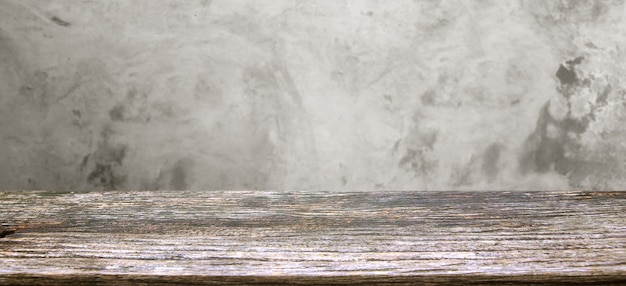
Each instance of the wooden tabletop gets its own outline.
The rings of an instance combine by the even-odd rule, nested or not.
[[[2,224],[0,243],[0,285],[99,284],[351,284],[449,284],[600,283],[617,285],[626,284],[626,192],[310,192],[228,191],[155,191],[74,193],[66,192],[28,192],[0,191],[0,220]]]

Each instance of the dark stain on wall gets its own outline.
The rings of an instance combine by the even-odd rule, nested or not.
[[[51,19],[52,22],[58,25],[63,27],[67,27],[71,26],[71,23],[67,22],[68,21],[63,20],[56,16],[53,16]]]
[[[148,122],[151,118],[151,112],[147,105],[149,95],[146,91],[140,90],[134,87],[130,87],[128,90],[125,98],[116,104],[110,109],[108,114],[110,119],[115,122]],[[159,111],[158,114],[164,117],[171,117],[175,113],[172,106],[154,106]]]
[[[550,102],[547,102],[542,108],[537,122],[535,130],[526,140],[525,145],[524,152],[520,160],[520,166],[523,173],[533,172],[544,173],[555,170],[563,170],[568,169],[568,162],[565,157],[566,147],[571,147],[573,142],[567,137],[567,129],[563,127],[571,126],[553,118],[550,113]]]
[[[30,103],[38,107],[42,110],[48,110],[51,102],[49,97],[48,90],[48,81],[49,75],[45,71],[36,70],[30,74],[28,74],[26,82],[20,87],[19,91],[19,95],[26,99]]]
[[[560,65],[560,66],[556,74],[557,78],[558,78],[562,85],[566,85],[575,84],[578,80],[576,73],[571,69],[570,68],[563,65]]]
[[[120,104],[116,104],[109,112],[109,116],[112,121],[123,121],[124,119],[124,115],[125,109],[124,105]]]
[[[416,137],[413,146],[408,147],[404,156],[400,160],[398,166],[415,174],[415,176],[423,176],[428,174],[438,165],[438,161],[432,158],[430,155],[438,138],[438,131],[432,131],[430,132],[419,132],[414,135]]]
[[[423,105],[428,105],[426,106],[435,105],[436,93],[434,90],[430,89],[425,92],[424,92],[420,98]]]
[[[170,171],[169,188],[173,190],[187,190],[190,186],[190,171],[193,165],[193,160],[186,158],[177,161],[174,165]]]
[[[86,181],[96,187],[100,187],[107,190],[116,190],[122,185],[123,181],[123,177],[118,176],[115,171],[113,165],[109,163],[96,163],[95,170],[91,171]]]
[[[127,146],[123,144],[115,144],[111,142],[110,138],[112,134],[110,127],[106,126],[102,133],[103,140],[99,143],[97,148],[94,153],[84,157],[81,163],[81,168],[88,164],[89,160],[93,160],[93,169],[87,177],[87,182],[95,188],[110,190],[116,190],[122,188],[126,180],[126,176],[123,171],[120,170],[127,152]]]
[[[579,77],[575,67],[584,61],[584,57],[577,57],[560,65],[555,75],[560,83],[557,89],[565,102],[567,110],[563,118],[557,119],[550,112],[550,100],[541,108],[534,132],[529,135],[525,143],[523,152],[519,162],[522,173],[534,172],[543,173],[554,171],[562,175],[570,176],[578,173],[583,169],[588,169],[590,162],[586,162],[581,154],[580,135],[586,132],[590,124],[595,118],[594,111],[606,104],[608,95],[611,90],[609,85],[597,94],[595,103],[587,113],[574,116],[572,110],[572,98],[578,96],[591,85],[591,79]]]
[[[489,145],[484,152],[483,156],[482,171],[490,182],[494,180],[497,177],[499,169],[498,165],[500,158],[502,147],[499,143],[494,143]]]

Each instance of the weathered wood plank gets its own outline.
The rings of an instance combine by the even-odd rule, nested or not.
[[[150,282],[193,283],[255,283],[264,284],[305,282],[334,283],[360,282],[429,283],[463,281],[470,283],[535,281],[552,282],[560,281],[617,283],[626,281],[626,192],[436,192],[316,193],[294,192],[161,192],[103,192],[81,193],[26,192],[0,192],[2,231],[16,231],[0,239],[0,284],[31,284],[40,281],[62,284],[70,280],[88,283],[122,280],[126,283]]]

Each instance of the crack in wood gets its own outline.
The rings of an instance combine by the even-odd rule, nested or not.
[[[15,230],[2,230],[0,233],[0,238],[3,238],[7,236],[15,233]]]

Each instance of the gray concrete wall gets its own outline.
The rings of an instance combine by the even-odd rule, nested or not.
[[[108,189],[154,189],[401,190],[625,189],[626,168],[625,85],[626,12],[623,1],[471,1],[397,1],[353,0],[284,1],[204,0],[197,1],[141,0],[88,1],[84,0],[1,0],[0,11],[0,189],[68,189],[80,191]]]

